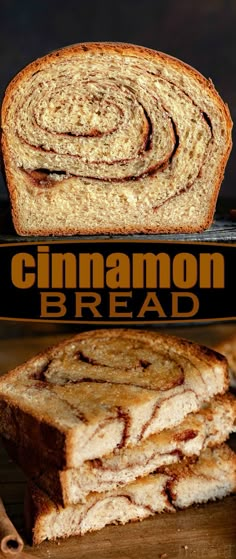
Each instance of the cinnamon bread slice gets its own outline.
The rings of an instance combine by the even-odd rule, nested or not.
[[[99,493],[91,493],[84,504],[63,508],[49,499],[46,494],[32,485],[28,490],[26,512],[28,531],[33,532],[33,544],[38,544],[45,540],[54,540],[71,536],[82,535],[89,531],[99,530],[108,524],[117,523],[124,524],[130,521],[141,520],[151,515],[165,511],[172,512],[176,510],[188,507],[196,503],[204,503],[210,500],[220,499],[236,491],[236,455],[226,444],[218,448],[205,450],[194,464],[182,463],[163,468],[162,471],[137,480],[113,492]]]
[[[227,107],[215,90],[212,82],[184,63],[168,55],[130,44],[100,43],[88,43],[63,48],[35,61],[20,72],[12,81],[7,89],[2,108],[2,148],[15,228],[20,235],[60,235],[105,233],[162,232],[184,232],[199,231],[208,227],[212,221],[216,201],[231,147],[231,118]]]
[[[181,422],[187,414],[198,410],[216,394],[222,394],[227,390],[229,381],[226,361],[224,357],[209,349],[187,341],[144,330],[112,329],[92,331],[78,335],[42,353],[0,379],[0,433],[6,438],[26,447],[33,440],[39,452],[47,462],[59,469],[79,467],[85,460],[98,458],[118,448],[135,445],[152,434],[174,426]]]
[[[110,491],[131,482],[138,478],[149,474],[162,466],[178,462],[184,457],[194,459],[206,448],[222,444],[232,432],[236,431],[236,399],[229,395],[217,397],[197,413],[190,414],[177,426],[171,429],[165,430],[160,433],[152,435],[134,447],[123,448],[101,458],[84,462],[78,469],[73,468],[60,471],[45,462],[35,448],[34,440],[29,447],[24,447],[15,442],[4,440],[4,444],[10,455],[17,462],[36,485],[44,491],[56,502],[65,506],[85,501],[88,493]]]

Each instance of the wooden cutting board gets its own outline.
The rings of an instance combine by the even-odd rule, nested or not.
[[[174,514],[157,515],[140,523],[133,523],[123,526],[109,526],[98,532],[56,543],[44,543],[33,549],[26,545],[25,552],[29,551],[35,557],[51,559],[180,559],[236,559],[236,496],[226,498],[222,501],[194,507]],[[0,326],[0,374],[20,363],[42,349],[66,337],[69,333],[62,333],[59,329],[54,333],[52,328],[41,329],[41,334],[36,332],[23,338],[18,328],[15,336],[10,333],[9,327],[1,330]],[[0,494],[4,501],[8,514],[20,532],[24,535],[23,510],[25,479],[23,475],[2,449],[0,449]],[[213,326],[168,328],[168,333],[187,337],[211,345],[236,330],[235,326],[231,324]],[[231,442],[236,449],[236,437],[231,437]]]

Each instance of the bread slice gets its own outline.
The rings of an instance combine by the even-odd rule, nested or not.
[[[214,450],[206,449],[195,464],[179,464],[170,466],[162,471],[137,480],[113,492],[100,493],[91,493],[84,504],[64,508],[55,504],[41,491],[33,485],[28,489],[26,515],[28,531],[33,533],[33,543],[38,544],[45,540],[53,540],[78,535],[82,535],[89,531],[99,530],[108,524],[117,523],[124,524],[129,521],[141,520],[158,512],[168,511],[173,512],[177,509],[185,508],[197,503],[201,503],[225,497],[236,490],[236,455],[226,444]]]
[[[86,460],[98,458],[118,448],[135,445],[152,434],[180,423],[187,414],[198,410],[214,396],[227,390],[229,381],[226,361],[224,357],[211,350],[184,340],[144,330],[112,329],[92,331],[78,335],[42,353],[0,379],[0,433],[9,440],[16,441],[18,445],[26,446],[33,440],[36,447],[45,460],[60,469],[78,467]]]
[[[215,90],[213,84],[188,65],[168,55],[130,44],[100,43],[86,43],[63,48],[33,62],[18,74],[7,89],[2,108],[2,148],[15,228],[20,235],[60,235],[106,233],[124,233],[143,232],[147,233],[199,231],[208,227],[212,221],[216,200],[231,147],[231,120],[228,109]]]
[[[218,343],[215,347],[216,351],[218,351],[224,355],[227,359],[229,364],[230,382],[230,385],[234,388],[236,388],[236,332],[232,334],[227,338]]]
[[[176,427],[151,436],[135,447],[124,448],[102,458],[84,462],[78,469],[73,468],[60,471],[44,462],[35,448],[34,441],[27,447],[19,446],[17,442],[4,440],[4,444],[10,455],[17,462],[36,485],[44,491],[56,502],[65,506],[85,501],[88,493],[110,491],[133,481],[137,478],[147,475],[162,466],[180,461],[184,457],[195,459],[206,448],[222,444],[232,432],[236,431],[236,399],[229,395],[217,397],[197,413],[188,415],[183,422]]]

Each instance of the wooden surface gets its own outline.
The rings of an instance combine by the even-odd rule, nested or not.
[[[201,559],[236,559],[236,496],[231,496],[222,501],[188,509],[174,514],[157,515],[140,523],[133,523],[123,526],[109,526],[98,532],[56,543],[45,543],[33,549],[26,545],[26,550],[36,557],[54,559],[138,559],[188,559],[192,558]],[[0,324],[0,375],[42,349],[74,333],[75,331],[48,325],[41,325],[40,330],[35,326],[10,324],[6,325]],[[23,503],[25,483],[25,478],[18,468],[10,461],[2,448],[0,454],[0,493],[5,503],[7,511],[13,522],[24,536],[23,523]],[[212,326],[173,328],[161,328],[162,332],[166,331],[170,334],[180,335],[211,345],[226,337],[232,332],[236,332],[236,324],[220,324]],[[231,443],[235,446],[236,440],[231,437]]]

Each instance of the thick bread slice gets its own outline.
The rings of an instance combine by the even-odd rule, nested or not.
[[[227,363],[224,357],[206,348],[181,339],[143,330],[111,329],[92,331],[78,335],[39,355],[0,379],[0,432],[3,436],[24,446],[31,440],[48,462],[60,469],[67,467],[77,467],[86,460],[100,457],[118,448],[133,446],[153,433],[173,426],[181,422],[187,414],[198,410],[216,394],[226,392],[228,385]]]
[[[206,448],[222,444],[228,437],[230,433],[236,431],[236,399],[229,395],[215,397],[216,399],[197,413],[189,414],[185,420],[176,427],[151,436],[135,447],[124,448],[102,458],[84,462],[78,469],[68,469],[61,471],[44,462],[32,442],[30,447],[19,446],[17,442],[4,440],[4,444],[12,458],[17,461],[28,476],[33,480],[35,484],[49,495],[54,501],[65,506],[85,501],[89,492],[99,492],[109,491],[133,481],[137,478],[149,474],[162,466],[180,461],[184,457],[195,459]]]
[[[217,196],[231,147],[231,121],[228,109],[215,90],[213,84],[188,65],[167,55],[149,49],[128,44],[102,43],[90,43],[71,46],[52,53],[30,64],[16,76],[7,89],[2,109],[2,147],[15,227],[20,235],[35,234],[39,235],[90,233],[110,233],[199,231],[209,226],[212,220]]]
[[[236,490],[236,455],[225,445],[213,450],[206,449],[195,464],[179,464],[170,466],[162,471],[137,480],[115,491],[101,494],[91,493],[84,504],[64,508],[55,504],[42,492],[34,486],[29,487],[27,499],[27,520],[28,530],[33,532],[33,543],[38,544],[45,540],[53,540],[74,535],[82,535],[86,532],[100,529],[108,524],[115,523],[123,524],[131,520],[141,520],[157,512],[173,511],[179,508],[184,508],[196,503],[202,503],[224,497]]]

